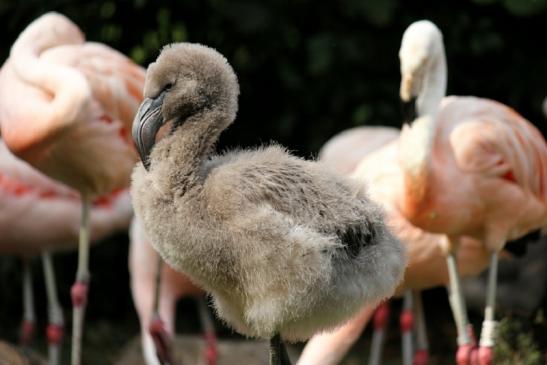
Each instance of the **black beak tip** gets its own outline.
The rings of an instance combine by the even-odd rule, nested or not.
[[[416,98],[412,98],[408,101],[401,101],[401,107],[403,119],[403,123],[409,124],[415,120],[417,116],[416,105]]]
[[[143,167],[144,167],[146,171],[149,171],[150,169],[150,163],[149,158],[144,159],[146,160],[142,160]]]

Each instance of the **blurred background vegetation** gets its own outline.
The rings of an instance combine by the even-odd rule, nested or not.
[[[541,109],[542,100],[547,94],[546,50],[547,40],[547,0],[447,0],[443,1],[351,0],[323,1],[301,0],[284,1],[220,0],[182,1],[95,1],[39,0],[16,1],[2,0],[0,4],[0,17],[2,25],[0,59],[7,57],[10,46],[24,27],[40,14],[52,9],[64,13],[80,26],[89,40],[103,42],[125,53],[144,66],[155,59],[164,44],[177,41],[200,42],[216,48],[230,60],[241,82],[240,110],[238,120],[222,140],[222,145],[252,145],[274,139],[305,155],[314,154],[331,135],[345,128],[358,125],[401,125],[398,99],[399,66],[397,53],[403,31],[413,21],[424,18],[434,21],[444,33],[449,70],[448,94],[474,95],[496,99],[514,107],[529,119],[539,125],[545,124]]]
[[[0,62],[7,57],[12,43],[29,22],[45,12],[53,10],[65,14],[81,27],[89,40],[105,43],[128,55],[143,66],[154,60],[163,44],[181,41],[199,42],[216,48],[228,58],[238,75],[241,86],[240,110],[237,122],[222,136],[220,146],[249,146],[276,140],[303,156],[314,156],[325,141],[339,131],[357,125],[382,125],[400,126],[398,49],[403,31],[413,21],[426,18],[436,23],[444,33],[449,72],[448,93],[492,98],[512,106],[546,133],[547,127],[542,111],[542,102],[547,93],[547,0],[446,0],[442,1],[354,0],[321,1],[305,0],[280,1],[274,0],[127,1],[1,0],[0,5]],[[138,331],[128,287],[127,258],[127,236],[120,235],[93,249],[91,266],[93,277],[88,317],[101,332],[101,323],[116,320],[126,323],[128,329],[112,346],[125,342],[124,334]],[[15,339],[20,313],[20,265],[17,260],[1,258],[0,263],[0,338]],[[63,304],[69,313],[69,288],[75,273],[75,253],[60,254],[56,259]],[[43,319],[45,315],[41,268],[36,264],[37,305]]]

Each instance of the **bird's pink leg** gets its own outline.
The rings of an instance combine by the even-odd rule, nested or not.
[[[213,320],[207,305],[204,298],[200,297],[198,300],[198,309],[200,320],[202,324],[204,332],[204,336],[206,344],[205,351],[205,363],[208,365],[216,365],[217,363],[218,350],[217,349],[217,340],[216,333]]]
[[[159,313],[159,306],[161,283],[161,276],[163,261],[158,254],[156,265],[155,282],[153,306],[153,311],[148,329],[149,333],[152,338],[158,359],[161,365],[170,365],[174,364],[171,349],[171,340]]]
[[[451,248],[447,257],[450,286],[449,292],[451,305],[458,332],[458,350],[456,356],[456,363],[459,365],[470,365],[472,351],[475,345],[470,332],[470,327],[467,315],[464,299],[462,294],[460,280],[457,268],[455,255]]]
[[[497,323],[495,320],[495,307],[497,283],[498,256],[498,252],[496,251],[491,254],[491,259],[489,271],[487,294],[485,312],[485,317],[482,325],[480,341],[480,346],[477,357],[479,365],[491,365],[493,361],[493,349],[495,342]]]
[[[32,279],[31,264],[29,259],[23,259],[23,266],[23,320],[21,326],[21,334],[20,341],[21,345],[26,346],[31,342],[35,331],[35,315],[33,291]]]
[[[414,325],[413,310],[413,302],[412,291],[409,289],[407,289],[404,294],[403,303],[403,307],[402,311],[400,315],[400,325],[402,336],[402,361],[403,365],[411,365],[413,360],[412,337],[413,329]]]
[[[42,260],[46,285],[46,290],[48,301],[48,315],[49,323],[47,329],[47,337],[49,348],[49,365],[59,365],[61,357],[61,344],[64,333],[64,319],[62,309],[59,303],[57,292],[55,277],[51,256],[47,250],[42,253]]]
[[[76,280],[71,289],[71,294],[73,306],[72,348],[71,361],[71,365],[81,365],[81,346],[83,331],[85,310],[87,301],[88,287],[90,275],[89,270],[89,223],[90,203],[87,197],[82,195],[82,213],[80,226],[78,267],[77,269]]]
[[[152,315],[149,327],[148,329],[149,333],[152,338],[156,352],[156,355],[160,364],[163,365],[169,365],[173,364],[171,352],[171,340],[164,323],[157,312]]]
[[[368,365],[379,365],[382,363],[381,358],[385,333],[389,319],[390,315],[390,307],[388,301],[384,301],[377,307],[374,314],[373,323],[374,328],[370,355]]]
[[[416,350],[414,354],[414,358],[413,365],[427,365],[429,356],[428,347],[427,332],[426,328],[425,319],[421,294],[419,291],[413,291],[413,296],[414,312],[416,327],[415,325],[416,337]]]

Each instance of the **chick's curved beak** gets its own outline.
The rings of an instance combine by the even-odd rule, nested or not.
[[[132,129],[132,135],[141,159],[145,168],[148,170],[150,165],[149,156],[152,149],[155,143],[156,135],[158,131],[164,123],[164,119],[161,112],[161,109],[165,95],[165,92],[163,92],[155,98],[148,98],[144,99],[139,108],[134,119]]]

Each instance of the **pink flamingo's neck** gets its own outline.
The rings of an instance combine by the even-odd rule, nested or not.
[[[37,19],[25,30],[14,44],[11,50],[9,63],[15,76],[21,81],[51,97],[51,102],[40,112],[42,119],[33,121],[33,129],[23,133],[5,133],[4,138],[10,149],[20,155],[27,153],[36,145],[75,121],[78,117],[83,105],[89,101],[91,94],[90,88],[84,76],[74,69],[69,67],[52,63],[41,59],[41,54],[51,48],[63,45],[75,45],[85,43],[83,35],[76,25],[63,16],[55,13],[49,13]]]
[[[433,118],[427,116],[419,118],[413,122],[412,126],[405,125],[402,130],[399,142],[399,156],[400,164],[403,174],[403,187],[404,191],[400,208],[405,216],[412,222],[415,222],[425,210],[431,198],[430,183],[431,174],[430,167],[430,163],[434,137],[435,135],[435,127]]]

